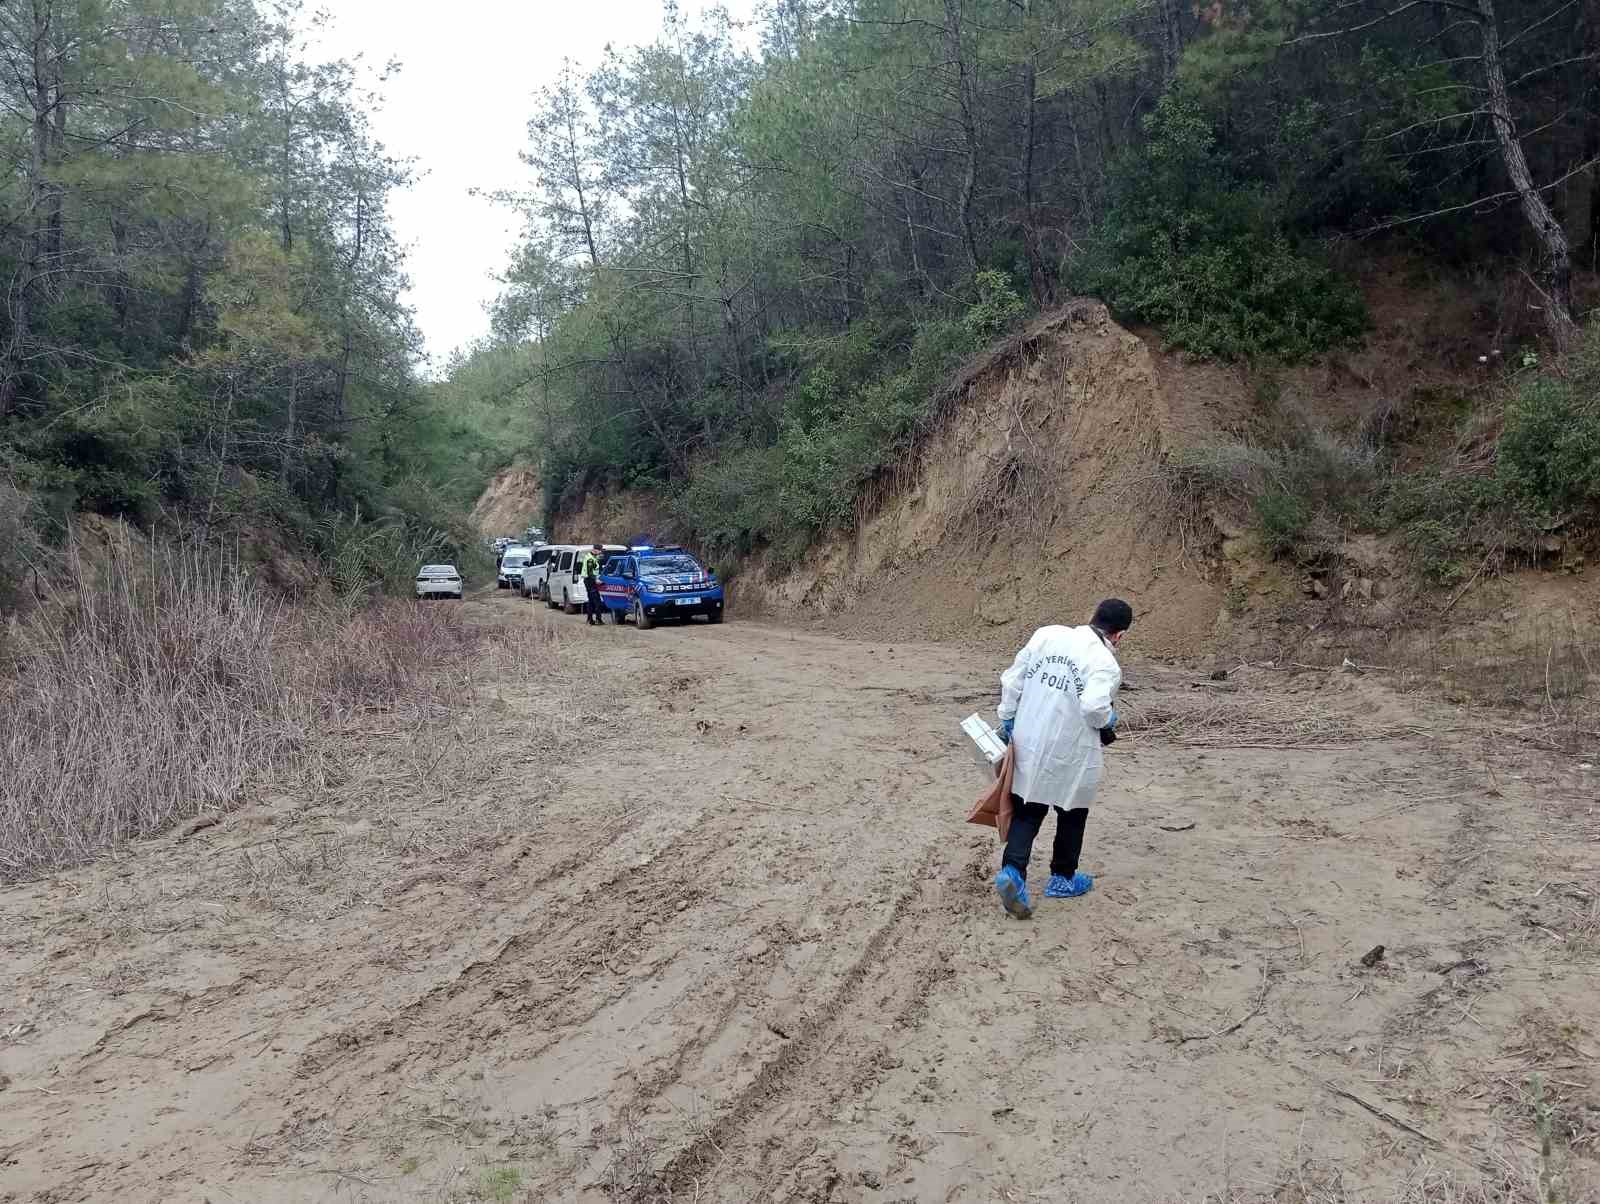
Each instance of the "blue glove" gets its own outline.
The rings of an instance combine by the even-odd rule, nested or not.
[[[1104,725],[1106,730],[1110,730],[1114,731],[1118,722],[1118,715],[1114,708],[1110,712],[1110,716],[1108,722]]]
[[[1003,743],[1009,745],[1012,741],[1015,719],[1013,718],[1002,721],[999,732]]]

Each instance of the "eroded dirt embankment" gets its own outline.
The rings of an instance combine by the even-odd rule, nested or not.
[[[1160,460],[1175,441],[1191,435],[1200,406],[1177,407],[1164,389],[1148,344],[1111,321],[1103,304],[1082,300],[1035,322],[1018,336],[968,365],[941,401],[914,458],[862,500],[863,521],[851,536],[827,540],[794,569],[775,576],[761,563],[743,584],[745,600],[779,613],[848,614],[851,630],[877,637],[964,638],[994,646],[1015,641],[1043,623],[1086,616],[1100,598],[1115,594],[1134,599],[1146,648],[1159,654],[1196,655],[1211,637],[1225,588],[1205,573],[1206,548],[1190,547],[1160,500]]]
[[[599,630],[492,591],[461,608],[507,641],[559,632],[545,665],[479,679],[471,719],[422,743],[396,741],[358,778],[272,799],[185,838],[171,837],[0,895],[0,1199],[11,1201],[883,1201],[1063,1199],[1100,1203],[1531,1199],[1540,1166],[1534,1075],[1552,1116],[1555,1166],[1573,1203],[1597,1198],[1597,840],[1592,787],[1577,769],[1458,709],[1393,698],[1369,678],[1247,670],[1222,683],[1133,661],[1103,801],[1091,816],[1085,863],[1098,885],[1085,899],[1046,902],[1030,924],[1002,918],[989,890],[995,839],[960,822],[978,782],[955,723],[994,704],[997,658],[960,647],[848,640],[766,624]]]
[[[1455,299],[1408,292],[1381,278],[1369,284],[1375,328],[1363,346],[1290,368],[1260,369],[1196,362],[1116,325],[1098,301],[1070,302],[967,364],[939,399],[911,455],[861,496],[853,531],[821,540],[795,565],[758,554],[742,567],[733,589],[734,608],[857,638],[935,640],[1003,652],[1044,622],[1081,621],[1099,598],[1115,593],[1134,602],[1145,652],[1188,662],[1255,660],[1382,664],[1434,683],[1451,674],[1528,677],[1547,659],[1574,664],[1573,679],[1593,671],[1582,650],[1600,643],[1600,591],[1578,574],[1526,571],[1499,578],[1480,573],[1465,590],[1429,588],[1407,565],[1397,538],[1365,534],[1333,541],[1317,565],[1301,565],[1263,549],[1250,508],[1184,485],[1171,467],[1195,450],[1267,439],[1273,422],[1356,440],[1363,425],[1418,396],[1471,396],[1491,386],[1461,344],[1474,319]],[[596,493],[584,497],[556,520],[563,538],[631,538],[634,531],[676,535],[661,500],[646,493]],[[1495,703],[1526,701],[1532,691],[1519,686],[1491,697]]]
[[[796,565],[781,567],[762,555],[743,566],[735,587],[737,608],[792,619],[844,618],[849,632],[876,638],[951,639],[999,646],[1047,621],[1089,612],[1098,599],[1114,592],[1136,599],[1146,646],[1165,655],[1195,655],[1208,645],[1220,615],[1227,585],[1206,566],[1213,549],[1177,526],[1164,502],[1159,470],[1164,452],[1215,427],[1230,395],[1206,391],[1192,399],[1165,386],[1148,344],[1111,321],[1103,304],[1082,300],[1054,312],[966,366],[938,402],[912,457],[876,482],[859,501],[860,522],[851,534],[824,539]],[[554,525],[574,538],[630,538],[634,530],[671,530],[657,498],[625,493],[592,493],[558,516]]]
[[[520,537],[527,526],[539,524],[543,508],[543,489],[537,466],[518,462],[496,473],[480,496],[470,516],[471,522],[485,536],[507,535]]]

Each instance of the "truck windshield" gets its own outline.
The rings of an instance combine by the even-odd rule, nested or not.
[[[702,568],[693,557],[686,555],[671,555],[651,556],[641,561],[641,573],[648,577],[702,572]]]

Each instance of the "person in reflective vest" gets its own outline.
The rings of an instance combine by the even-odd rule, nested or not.
[[[603,622],[604,608],[599,589],[598,579],[603,545],[598,542],[592,545],[592,550],[584,554],[581,563],[581,574],[584,580],[586,595],[586,624],[599,625]]]

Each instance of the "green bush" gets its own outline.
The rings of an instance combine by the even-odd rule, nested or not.
[[[781,541],[788,527],[781,510],[783,452],[776,446],[764,448],[735,448],[703,466],[670,503],[674,519],[693,531],[704,553],[715,557],[740,556],[750,553],[758,544]]]
[[[1026,309],[1003,273],[980,273],[977,302],[958,319],[931,318],[910,331],[897,354],[882,343],[894,333],[871,323],[859,323],[842,338],[817,343],[817,360],[786,399],[781,429],[775,442],[767,446],[736,445],[701,463],[672,500],[673,515],[711,555],[744,555],[765,544],[773,548],[781,563],[793,562],[816,538],[851,525],[862,486],[904,454],[950,370],[984,340],[980,332],[997,333],[1015,322]]]
[[[1255,511],[1258,529],[1265,547],[1275,556],[1293,553],[1299,546],[1311,523],[1313,512],[1307,499],[1285,489],[1275,489],[1256,498]]]
[[[1486,551],[1503,550],[1526,540],[1529,534],[1496,475],[1419,471],[1396,477],[1389,483],[1381,512],[1385,524],[1395,529],[1421,575],[1435,584],[1450,585],[1470,575],[1473,563],[1482,559]]]
[[[1119,315],[1159,325],[1170,342],[1204,356],[1232,360],[1271,355],[1290,361],[1357,337],[1366,329],[1366,311],[1358,290],[1292,243],[1285,231],[1280,206],[1266,190],[1233,175],[1205,116],[1179,94],[1168,94],[1146,120],[1147,142],[1115,165],[1110,205],[1084,257],[1071,268],[1075,288],[1103,298]]]
[[[996,270],[986,270],[977,273],[974,282],[979,299],[963,315],[962,324],[974,346],[995,340],[1019,321],[1026,314],[1027,306],[1007,274]]]
[[[1541,376],[1525,384],[1507,406],[1504,429],[1498,445],[1497,475],[1511,498],[1541,518],[1564,518],[1600,503],[1600,402],[1581,376],[1577,382]]]
[[[1600,332],[1597,326],[1558,372],[1527,374],[1508,401],[1492,471],[1417,471],[1391,481],[1384,504],[1384,518],[1397,529],[1424,577],[1444,585],[1464,579],[1478,563],[1517,552],[1530,553],[1549,524],[1594,515],[1600,507]]]
[[[1374,518],[1373,492],[1381,476],[1375,453],[1321,431],[1296,428],[1281,446],[1269,448],[1243,443],[1221,443],[1177,450],[1167,462],[1169,482],[1185,496],[1220,496],[1248,508],[1264,547],[1273,555],[1315,560],[1328,555],[1340,531],[1370,526]]]
[[[35,497],[5,475],[0,473],[0,615],[11,612],[19,606],[32,586],[39,584],[49,556],[46,537],[47,517]]]
[[[425,526],[416,516],[398,513],[373,521],[358,514],[331,513],[317,521],[313,542],[336,594],[350,601],[381,593],[401,597],[412,597],[415,572],[423,562],[455,562],[469,577],[487,578],[480,541],[466,534],[465,530]]]

